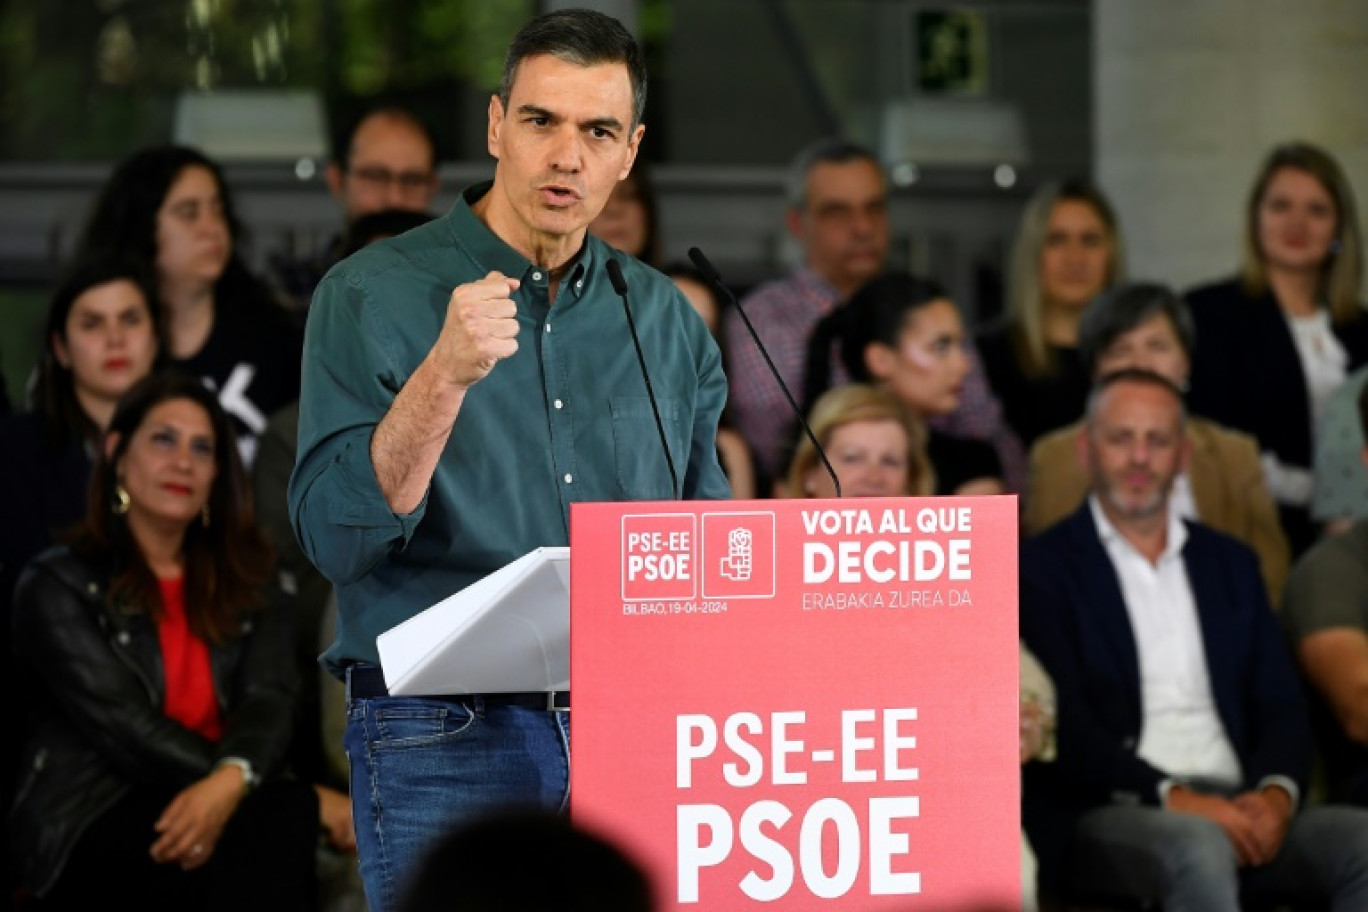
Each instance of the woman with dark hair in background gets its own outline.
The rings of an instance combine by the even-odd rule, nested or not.
[[[1246,205],[1242,268],[1238,277],[1192,290],[1187,295],[1202,347],[1194,360],[1189,404],[1194,412],[1249,434],[1258,441],[1269,486],[1277,504],[1295,559],[1316,536],[1308,508],[1313,488],[1312,461],[1314,435],[1324,405],[1349,372],[1368,361],[1368,324],[1359,297],[1362,274],[1362,241],[1352,189],[1337,162],[1322,149],[1300,142],[1276,147],[1263,162]]]
[[[270,550],[253,523],[250,494],[228,417],[199,379],[164,373],[147,378],[126,394],[110,421],[83,526],[71,545],[50,549],[31,563],[20,579],[14,601],[15,652],[29,686],[20,786],[9,819],[22,885],[48,908],[85,910],[111,904],[143,909],[307,909],[314,900],[314,849],[318,819],[317,800],[309,786],[280,778],[295,712],[290,611],[264,595],[271,572]]]
[[[252,464],[257,440],[270,415],[299,396],[302,335],[287,313],[275,303],[265,285],[249,272],[240,255],[241,231],[226,182],[218,165],[196,150],[176,145],[143,149],[120,163],[104,186],[79,245],[84,253],[113,253],[141,264],[153,277],[169,365],[205,379],[218,391],[221,403],[235,421],[245,463]]]
[[[882,386],[899,399],[920,422],[955,411],[969,367],[962,316],[943,288],[934,282],[900,272],[888,272],[873,279],[818,324],[809,341],[805,379],[804,402],[811,405],[831,381],[831,351],[838,345],[844,368],[853,380]],[[993,447],[983,441],[954,437],[931,428],[925,446],[935,473],[937,494],[995,494],[1004,492],[1001,466]]]
[[[92,465],[100,439],[121,394],[152,370],[158,353],[157,317],[140,271],[128,262],[100,261],[76,265],[57,289],[48,307],[38,359],[34,411],[0,418],[0,497],[5,519],[0,525],[0,655],[11,656],[11,599],[20,571],[31,558],[52,544],[58,532],[85,515]],[[3,751],[3,766],[0,770],[0,799],[7,810],[13,794],[18,745],[12,738]],[[0,685],[11,695],[23,694],[26,685],[7,660],[0,667]],[[11,883],[7,848],[5,886]]]
[[[54,533],[85,515],[90,475],[99,441],[121,395],[151,372],[158,355],[157,315],[151,304],[143,273],[128,261],[102,260],[78,264],[57,289],[48,307],[37,367],[34,411],[0,420],[0,502],[5,505],[6,521],[0,524],[0,604],[7,605],[20,569],[31,558],[53,542]]]
[[[589,231],[609,245],[653,266],[659,265],[661,255],[658,231],[658,204],[647,166],[643,158],[639,157],[629,175],[617,183],[600,214],[589,224]]]
[[[979,336],[977,343],[991,387],[1003,405],[1005,420],[1028,450],[1040,435],[1081,418],[1090,382],[1078,353],[1078,322],[1085,307],[1098,294],[1121,278],[1122,250],[1118,221],[1111,205],[1098,188],[1084,181],[1071,180],[1044,186],[1032,198],[1023,212],[1011,255],[1007,289],[1007,315],[1000,324]]]

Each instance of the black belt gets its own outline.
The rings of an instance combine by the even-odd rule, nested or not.
[[[568,712],[570,708],[570,695],[568,691],[533,691],[527,692],[422,695],[429,698],[456,701],[479,699],[487,705],[513,706],[559,712]],[[352,665],[349,671],[349,693],[352,698],[373,698],[389,696],[382,671],[374,666]]]

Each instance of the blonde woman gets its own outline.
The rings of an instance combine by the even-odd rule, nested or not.
[[[820,397],[809,415],[809,424],[840,479],[844,496],[899,496],[932,494],[935,487],[934,474],[925,450],[925,430],[895,396],[879,388],[863,384],[852,384],[832,389]],[[787,494],[794,497],[835,497],[835,487],[810,440],[802,437],[789,468]]]
[[[1295,559],[1315,538],[1308,510],[1312,489],[1313,432],[1325,403],[1350,372],[1368,361],[1368,325],[1358,296],[1362,274],[1362,242],[1352,190],[1340,166],[1327,152],[1304,142],[1275,147],[1262,164],[1247,201],[1243,261],[1239,276],[1188,292],[1199,345],[1192,367],[1189,403],[1193,412],[1254,436],[1260,447],[1264,469]]]
[[[1023,214],[1011,255],[1005,320],[979,337],[977,343],[991,387],[1003,405],[1005,420],[1027,449],[1040,435],[1081,418],[1090,381],[1078,354],[1078,325],[1087,303],[1120,279],[1123,269],[1119,225],[1112,206],[1097,187],[1082,181],[1073,180],[1046,185],[1032,197]]]

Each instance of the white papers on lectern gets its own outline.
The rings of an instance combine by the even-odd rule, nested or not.
[[[387,689],[394,695],[418,695],[569,690],[569,547],[544,547],[533,551],[378,636],[377,643]]]

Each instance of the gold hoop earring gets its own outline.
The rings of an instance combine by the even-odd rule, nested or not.
[[[118,484],[115,489],[115,502],[113,506],[113,513],[120,515],[128,514],[131,504],[131,499],[127,490],[122,484]]]
[[[211,515],[209,503],[206,502],[201,511],[201,518],[202,526],[206,529],[210,527]]]

